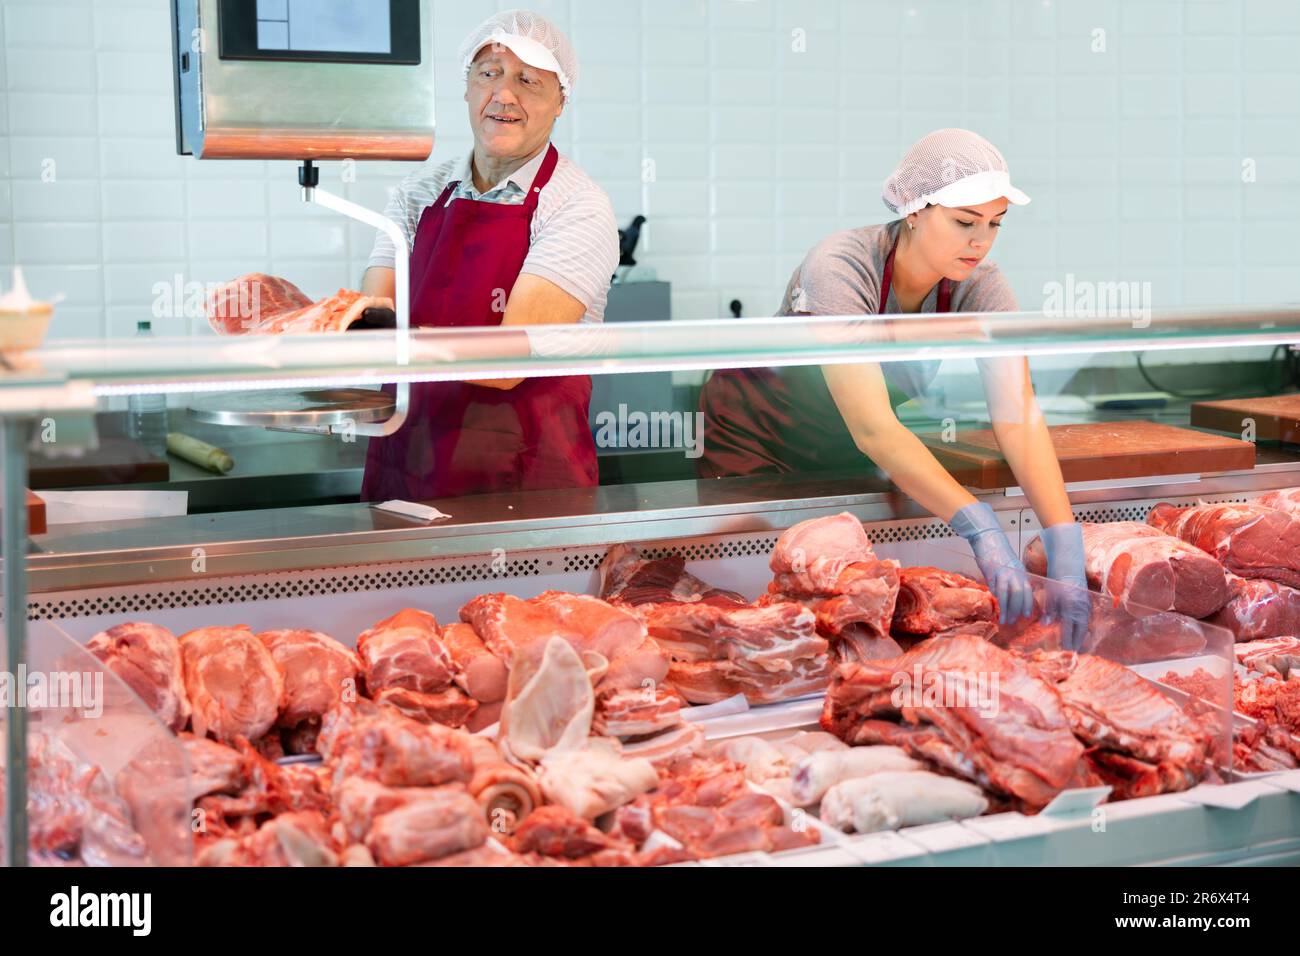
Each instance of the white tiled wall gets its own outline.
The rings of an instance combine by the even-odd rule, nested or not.
[[[1286,0],[531,0],[569,31],[583,63],[578,98],[557,126],[556,143],[606,187],[621,220],[649,216],[638,258],[673,282],[675,318],[712,317],[738,297],[749,315],[772,313],[791,270],[811,244],[834,229],[887,220],[878,187],[909,143],[934,127],[973,127],[999,145],[1033,204],[1012,210],[994,253],[1027,309],[1041,307],[1044,281],[1076,278],[1149,280],[1156,305],[1295,301],[1300,213],[1300,4]],[[372,240],[371,231],[299,202],[293,163],[200,162],[174,155],[167,0],[4,0],[0,29],[0,265],[19,260],[38,294],[66,293],[55,335],[127,334],[148,314],[155,283],[173,278],[215,282],[253,269],[282,274],[316,295],[357,284]],[[440,87],[437,160],[467,150],[469,142],[454,51],[465,33],[499,5],[489,0],[438,1],[433,25]],[[357,182],[342,184],[337,163],[326,167],[322,183],[376,208],[406,169],[393,164],[358,164]],[[1242,182],[1243,162],[1254,161],[1255,182]]]

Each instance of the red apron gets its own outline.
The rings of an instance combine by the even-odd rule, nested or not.
[[[460,382],[412,383],[408,415],[402,427],[390,437],[370,439],[360,500],[415,500],[494,492],[597,485],[596,449],[588,422],[591,385],[589,376],[529,377],[509,391]],[[508,298],[529,250],[531,221],[541,192],[551,178],[559,157],[554,146],[550,146],[523,204],[504,204],[464,199],[447,202],[458,182],[451,182],[420,217],[411,257],[412,327],[500,326],[505,312],[493,309]]]
[[[833,471],[861,471],[864,460],[834,402],[819,365],[776,368],[727,369],[714,371],[702,390],[700,406],[705,418],[703,451],[696,468],[702,477],[723,477]],[[888,379],[911,378],[912,394],[929,383],[924,374],[915,374],[922,363],[881,363]],[[891,287],[895,246],[884,262],[877,313],[884,314]],[[948,279],[939,280],[936,312],[949,312],[952,288]]]

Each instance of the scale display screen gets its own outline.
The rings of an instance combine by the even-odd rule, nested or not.
[[[410,64],[420,63],[419,0],[220,0],[219,13],[220,55],[222,59],[296,60],[335,62],[372,62]]]

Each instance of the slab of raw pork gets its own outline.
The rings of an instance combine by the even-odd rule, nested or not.
[[[481,703],[492,703],[504,700],[506,693],[508,674],[506,663],[491,653],[470,625],[458,622],[442,626],[441,640],[453,659],[456,670],[454,681],[465,693]]]
[[[208,299],[208,318],[211,327],[220,334],[265,334],[342,332],[358,320],[368,307],[393,308],[391,299],[364,295],[356,291],[341,289],[333,296],[314,302],[287,280],[259,273],[251,273],[237,278],[215,289]]]
[[[252,740],[262,736],[276,723],[284,696],[284,679],[272,655],[247,626],[199,628],[179,637],[185,683],[192,709],[192,727],[197,736],[211,735],[220,742],[232,744],[238,736]]]
[[[1042,808],[1062,790],[1077,783],[1084,749],[1075,736],[1059,692],[1022,659],[972,634],[928,639],[896,659],[841,664],[827,692],[820,726],[851,745],[883,743],[898,746],[912,756],[953,775],[968,779],[1029,809]]]
[[[617,605],[628,608],[644,621],[651,639],[673,659],[666,676],[670,685],[691,703],[708,703],[741,693],[753,704],[791,698],[820,689],[829,678],[828,642],[817,633],[816,615],[794,602],[774,600],[762,606],[751,604],[734,592],[714,588],[687,572],[679,555],[649,560],[631,545],[619,545],[609,550],[600,568],[602,595]]]
[[[1236,644],[1234,648],[1237,661],[1245,667],[1263,674],[1271,674],[1285,680],[1294,674],[1300,676],[1300,637],[1292,636],[1279,636]]]
[[[1255,504],[1212,504],[1184,507],[1161,503],[1153,507],[1146,518],[1148,523],[1201,549],[1216,558],[1227,570],[1246,578],[1271,580],[1294,587],[1300,587],[1300,516]]]
[[[101,661],[115,674],[174,732],[180,731],[190,719],[191,708],[184,682],[180,646],[174,635],[166,628],[144,622],[129,622],[114,626],[93,636],[87,644],[87,650]]]
[[[1170,610],[1198,618],[1214,613],[1228,600],[1229,590],[1223,565],[1198,548],[1143,522],[1120,521],[1105,523],[1081,522],[1084,544],[1085,572],[1090,587],[1108,594],[1120,605],[1135,605],[1156,610]],[[1047,575],[1047,561],[1041,538],[1035,535],[1025,550],[1024,559],[1027,571],[1034,574]]]
[[[1075,735],[1090,746],[1085,760],[1100,778],[1115,788],[1113,797],[1124,798],[1184,790],[1196,785],[1211,770],[1216,740],[1203,726],[1184,713],[1182,708],[1129,668],[1098,656],[1065,651],[1038,652],[1029,658],[1032,668],[1054,684],[1061,696]]]
[[[901,648],[889,635],[899,588],[898,562],[876,558],[860,521],[847,512],[795,524],[779,537],[769,564],[774,577],[760,603],[794,601],[815,612],[819,633],[832,640],[833,649],[841,660],[883,659],[899,655]]]
[[[998,601],[983,584],[965,576],[934,567],[917,567],[904,567],[899,570],[899,588],[890,628],[896,637],[900,634],[910,638],[969,633],[988,638],[997,632]]]
[[[346,694],[356,698],[361,661],[354,652],[330,636],[318,631],[295,629],[283,629],[258,633],[258,638],[268,650],[283,675],[285,687],[284,704],[278,721],[281,726],[291,728],[307,721],[319,721],[323,715],[344,701]]]
[[[451,683],[455,668],[450,654],[440,640],[438,624],[433,615],[421,610],[407,608],[374,625],[359,636],[356,645],[363,667],[367,692],[373,695],[387,688],[403,688],[424,693],[435,693],[446,689]]]
[[[1289,488],[1270,491],[1253,499],[1251,503],[1258,505],[1296,514],[1300,514],[1300,488]]]
[[[1244,578],[1229,572],[1227,576],[1230,596],[1226,604],[1208,619],[1209,623],[1225,628],[1232,632],[1238,641],[1252,641],[1263,638],[1300,634],[1300,590],[1269,580]]]

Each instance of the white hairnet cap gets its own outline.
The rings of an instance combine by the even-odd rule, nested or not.
[[[895,213],[905,216],[930,204],[952,207],[977,205],[1004,197],[1017,206],[1029,203],[1031,198],[1011,184],[1008,167],[1001,153],[988,141],[974,132],[957,128],[944,128],[928,134],[914,144],[884,184],[882,198],[886,206]]]
[[[520,60],[534,67],[556,73],[566,103],[571,98],[578,74],[577,57],[567,36],[542,15],[526,10],[513,9],[498,13],[481,23],[462,43],[459,52],[463,65],[463,75],[466,79],[475,57],[484,46],[497,43],[511,50]]]

